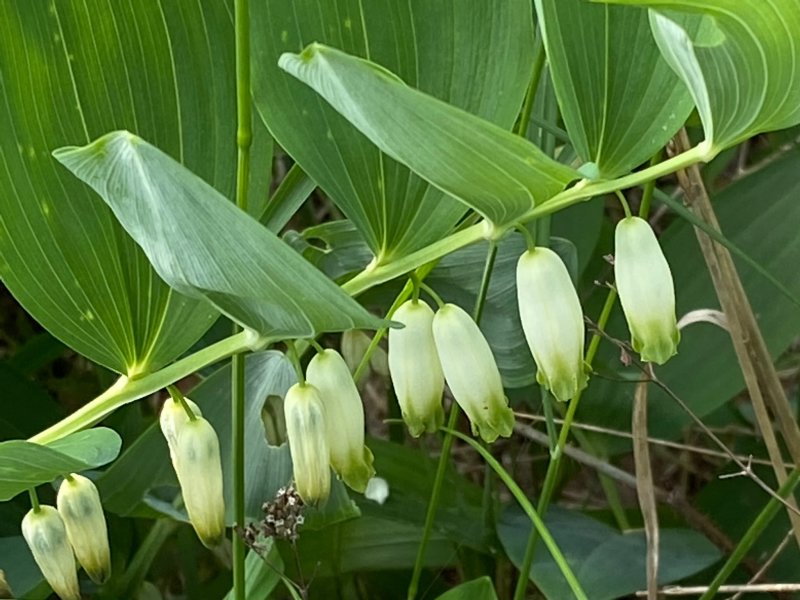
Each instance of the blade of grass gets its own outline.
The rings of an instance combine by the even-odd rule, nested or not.
[[[447,428],[441,428],[445,432],[467,443],[479,453],[504,483],[530,519],[534,527],[556,563],[565,579],[578,600],[587,600],[588,598],[577,579],[563,554],[541,518],[523,491],[509,474],[497,461],[490,452],[475,440],[457,431]]]

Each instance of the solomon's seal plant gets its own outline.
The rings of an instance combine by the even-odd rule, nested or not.
[[[434,311],[424,302],[417,300],[410,300],[401,305],[393,315],[393,319],[405,326],[401,329],[390,329],[389,334],[388,360],[390,376],[403,418],[412,436],[417,437],[424,432],[433,433],[444,423],[444,414],[442,404],[442,397],[444,386],[444,378],[433,334]]]
[[[317,389],[323,402],[331,466],[347,485],[357,491],[363,493],[369,480],[375,473],[372,453],[364,444],[364,412],[361,398],[349,369],[342,356],[334,350],[326,349],[316,355],[309,363],[306,373],[306,381]]]
[[[66,527],[57,509],[51,506],[43,505],[32,508],[22,519],[22,534],[46,580],[61,600],[80,600],[80,595],[73,549],[70,545]]]
[[[57,509],[65,525],[69,541],[73,548],[78,561],[94,583],[103,584],[111,574],[111,563],[106,521],[97,488],[91,480],[78,474],[73,473],[64,479],[59,488],[57,498]]]
[[[300,496],[306,504],[314,504],[325,500],[329,496],[331,482],[330,471],[330,453],[325,411],[323,401],[317,388],[312,384],[303,382],[295,384],[287,391],[284,401],[284,410],[286,421],[287,434],[292,460],[295,486]]]
[[[478,326],[466,312],[455,304],[445,304],[435,313],[432,326],[435,343],[445,379],[457,403],[466,413],[470,421],[473,434],[478,435],[486,442],[494,442],[498,436],[509,437],[513,430],[514,416],[505,396],[499,371],[490,347]]]
[[[586,385],[587,378],[583,364],[585,335],[582,309],[574,286],[564,263],[554,251],[545,247],[537,247],[524,253],[518,260],[516,273],[517,291],[520,319],[525,336],[537,367],[537,381],[551,392],[558,401],[566,402]]]
[[[162,431],[169,445],[170,436],[174,436],[174,445],[171,449],[172,464],[178,479],[189,520],[202,543],[209,548],[217,546],[225,536],[225,512],[222,470],[218,437],[214,429],[206,419],[198,415],[184,397],[171,387],[170,392],[174,397],[166,402],[160,419]],[[164,416],[164,410],[170,411]],[[182,417],[179,411],[185,412]]]
[[[631,342],[635,351],[639,352],[643,361],[663,364],[676,354],[680,336],[676,323],[674,286],[669,265],[650,225],[640,217],[632,216],[620,220],[615,229],[614,271],[616,286],[631,336]]]

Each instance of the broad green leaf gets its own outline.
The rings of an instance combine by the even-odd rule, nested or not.
[[[297,545],[299,559],[304,573],[316,572],[317,576],[324,577],[362,571],[409,569],[413,566],[422,531],[421,527],[379,518],[365,516],[332,526],[326,530],[303,533]],[[453,564],[457,560],[456,547],[439,533],[432,532],[423,565],[427,567],[440,567]]]
[[[255,0],[251,3],[254,71],[253,84],[255,103],[275,138],[355,224],[379,262],[387,262],[435,241],[450,230],[464,212],[464,207],[414,175],[405,167],[383,153],[311,90],[278,68],[278,59],[283,52],[297,52],[311,42],[320,42],[375,62],[396,73],[410,85],[430,95],[490,121],[505,129],[512,128],[529,80],[533,38],[531,3],[527,0],[483,0],[467,2],[452,0],[397,2],[393,0],[347,0],[278,2]],[[400,114],[389,117],[403,124]]]
[[[709,156],[760,132],[788,127],[800,123],[800,40],[797,33],[800,29],[800,0],[760,0],[756,2],[742,2],[738,0],[612,0],[617,3],[645,5],[651,8],[650,17],[653,34],[665,59],[686,84],[692,95],[704,127]]]
[[[114,460],[120,451],[121,439],[114,431],[106,428],[95,428],[73,434],[46,446],[20,440],[13,440],[0,443],[0,501],[8,500],[30,488],[52,481],[57,477],[74,472],[84,471],[102,466]]]
[[[323,331],[338,331],[353,328],[374,328],[382,324],[326,277],[254,219],[237,208],[201,179],[150,144],[128,132],[113,132],[84,147],[59,149],[54,154],[58,160],[97,191],[123,226],[142,248],[161,278],[183,295],[205,299],[236,322],[261,334],[283,338],[309,337]]]
[[[360,495],[354,495],[364,517],[373,517],[422,528],[437,468],[437,461],[425,452],[395,443],[369,438],[367,444],[374,453],[376,473],[387,481],[389,488],[389,495],[383,504],[379,504]],[[456,545],[471,548],[480,552],[488,552],[487,540],[491,535],[483,519],[482,504],[482,489],[451,468],[447,469],[441,493],[441,507],[434,525],[434,531]]]
[[[576,171],[549,158],[533,144],[489,122],[408,86],[395,75],[376,64],[319,44],[311,44],[300,54],[283,54],[279,63],[281,67],[314,89],[384,152],[405,165],[427,181],[463,202],[497,225],[510,224],[535,205],[546,201],[579,176]]]
[[[645,536],[642,530],[621,533],[609,526],[579,512],[551,506],[545,518],[546,523],[590,600],[611,600],[629,595],[646,587],[646,562],[647,556]],[[659,583],[664,584],[680,580],[713,565],[720,557],[719,551],[702,535],[692,530],[662,528],[660,532]],[[521,565],[531,527],[529,519],[520,509],[513,507],[504,512],[498,525],[498,536],[510,559],[517,567]],[[574,598],[558,566],[540,542],[530,573],[530,578],[547,598],[554,600]]]
[[[259,215],[259,219],[271,232],[279,233],[315,189],[316,185],[312,179],[295,164],[290,169],[265,207],[263,214]]]
[[[692,109],[692,98],[662,57],[652,36],[646,12],[637,8],[593,4],[583,0],[536,0],[537,15],[544,38],[551,73],[563,118],[573,144],[583,160],[593,163],[592,169],[598,176],[608,178],[624,174],[647,160],[668,142],[685,121]]]
[[[6,579],[17,598],[35,598],[39,599],[49,597],[49,587],[44,581],[40,570],[34,561],[33,557],[27,544],[21,535],[0,538],[0,556],[3,562],[0,566],[5,572]]]
[[[491,578],[486,576],[462,584],[439,596],[436,600],[497,600],[497,598]]]
[[[797,233],[800,226],[800,176],[797,169],[798,153],[794,151],[734,183],[712,198],[724,235],[783,283],[796,298],[800,293],[800,280],[796,275],[800,257]],[[745,387],[729,334],[716,326],[700,322],[683,329],[678,354],[656,372],[657,376],[700,417],[707,415],[728,401]],[[615,429],[628,429],[630,422],[630,409],[635,386],[629,380],[641,378],[641,373],[633,367],[626,369],[619,363],[619,348],[603,342],[595,368],[604,376],[591,379],[576,417],[582,421]],[[692,310],[706,308],[719,309],[719,304],[692,227],[684,221],[677,221],[663,234],[662,243],[675,283],[678,317]],[[764,281],[763,275],[735,256],[738,270],[770,352],[776,357],[792,344],[800,327],[800,313],[794,303]],[[655,437],[676,438],[691,419],[673,401],[655,386],[650,389],[650,434]],[[628,335],[622,314],[616,311],[606,329],[611,336],[627,341]],[[595,443],[606,445],[609,451],[628,449],[628,442],[616,443],[608,436],[599,436]]]
[[[157,277],[143,254],[114,219],[107,207],[52,159],[50,152],[61,145],[86,143],[108,131],[125,128],[141,135],[206,179],[224,195],[232,194],[235,171],[235,108],[233,23],[228,1],[218,0],[189,4],[146,0],[128,3],[93,0],[66,2],[0,2],[0,220],[0,277],[23,306],[54,335],[89,358],[116,371],[129,374],[157,369],[185,351],[218,316],[210,306],[175,293]],[[256,136],[251,194],[254,210],[266,199],[271,151],[269,136]]]

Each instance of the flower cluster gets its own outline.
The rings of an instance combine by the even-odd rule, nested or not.
[[[279,488],[273,501],[263,503],[262,509],[265,514],[264,520],[251,524],[239,531],[246,545],[262,555],[266,548],[264,541],[268,538],[284,539],[293,543],[299,538],[299,528],[304,522],[304,503],[296,489],[292,486]]]
[[[586,385],[587,377],[583,361],[585,334],[581,305],[566,267],[557,254],[548,248],[537,247],[521,255],[517,265],[517,290],[521,324],[537,367],[537,381],[561,401],[569,401]],[[670,269],[654,233],[648,223],[639,217],[627,217],[618,223],[615,233],[615,254],[614,267],[616,286],[631,335],[633,349],[641,354],[641,360],[662,364],[676,353],[679,337],[675,314],[675,293]]]
[[[218,436],[210,423],[203,417],[199,407],[189,399],[183,397],[180,403],[171,398],[165,402],[160,415],[160,426],[168,445],[172,464],[179,482],[185,506],[191,523],[202,543],[209,548],[217,546],[223,539],[225,532],[225,510],[223,490],[223,479]]]
[[[37,564],[55,593],[63,600],[80,600],[80,595],[75,558],[95,583],[102,584],[110,577],[111,566],[107,527],[97,488],[91,480],[78,474],[71,474],[64,479],[57,494],[57,508],[45,505],[35,506],[23,517],[22,532]]]
[[[501,377],[490,347],[475,321],[461,308],[453,304],[445,304],[435,314],[425,303],[411,299],[398,308],[392,318],[403,324],[405,328],[389,330],[389,369],[403,417],[412,435],[436,431],[443,423],[442,392],[446,381],[456,401],[468,416],[474,435],[480,435],[486,442],[493,442],[500,436],[509,437],[513,429],[514,417],[504,394]]]
[[[328,349],[317,354],[307,366],[306,381],[295,384],[288,390],[284,402],[287,435],[292,458],[295,486],[304,503],[312,504],[326,499],[330,491],[330,467],[352,489],[363,493],[369,480],[374,474],[373,455],[364,442],[364,413],[360,396],[347,364],[336,350]]]

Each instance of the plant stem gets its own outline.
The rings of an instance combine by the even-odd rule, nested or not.
[[[712,158],[701,144],[663,162],[616,179],[596,181],[583,180],[529,210],[514,221],[521,223],[525,223],[546,215],[554,213],[582,201],[620,189],[635,187],[669,174],[701,161]],[[397,260],[367,269],[344,284],[341,288],[351,295],[356,296],[370,288],[405,274],[424,264],[437,260],[454,251],[483,239],[486,234],[487,228],[485,223],[478,223],[448,236],[430,245]]]
[[[534,527],[545,544],[574,594],[578,600],[588,600],[586,595],[563,554],[541,518],[523,491],[509,474],[494,458],[491,453],[470,437],[451,429],[444,429],[445,432],[466,442],[476,450],[492,468],[504,483],[531,520]]]
[[[190,421],[194,421],[197,417],[194,412],[188,404],[184,395],[175,385],[170,385],[166,387],[172,399],[180,405],[188,417]]]
[[[33,512],[36,513],[40,511],[40,505],[38,497],[35,488],[29,488],[28,493],[29,491],[29,496],[32,507]]]
[[[518,124],[516,133],[521,137],[525,138],[527,134],[536,93],[538,88],[546,56],[543,41],[542,31],[538,30],[536,38],[533,59],[533,65],[532,72],[525,98],[524,104]]]
[[[417,592],[427,545],[431,535],[447,465],[454,438],[446,432],[444,438],[425,519],[422,536],[418,549],[407,594],[408,600],[415,600]],[[497,247],[496,243],[490,243],[480,284],[473,312],[477,324],[480,319],[487,295],[493,269],[497,254]],[[457,403],[453,402],[450,408],[446,429],[451,430],[455,428],[460,411]]]
[[[252,142],[252,130],[250,70],[250,29],[248,0],[235,0],[234,9],[236,80],[237,124],[236,138],[237,148],[236,193],[236,206],[246,214],[248,210],[248,192],[250,149]],[[246,518],[245,509],[245,354],[237,353],[232,356],[231,401],[232,461],[234,513],[234,525],[243,526]],[[232,541],[233,596],[235,600],[245,600],[246,587],[245,578],[245,559],[246,551],[243,539],[234,533]],[[233,334],[238,333],[239,327],[234,323]]]
[[[700,598],[700,600],[709,600],[714,597],[720,587],[728,578],[782,507],[781,502],[775,498],[771,498],[745,533],[721,569],[712,581],[707,590]],[[800,470],[795,469],[788,476],[786,480],[777,491],[778,496],[785,499],[789,497],[800,480]]]
[[[422,535],[418,549],[407,595],[408,600],[414,600],[417,593],[426,550],[431,535],[446,470],[454,438],[446,432],[444,437],[440,456],[437,465],[433,487],[427,509]],[[455,427],[460,412],[457,403],[453,402],[451,406],[447,423],[447,430],[451,430]]]
[[[559,435],[555,451],[551,450],[551,456],[546,473],[542,492],[538,505],[538,511],[543,517],[546,512],[555,489],[562,457],[570,429],[582,395],[582,390],[579,390],[575,397],[570,401]],[[524,600],[529,578],[529,574],[533,559],[538,538],[536,529],[533,529],[529,538],[514,595],[514,600]],[[610,289],[608,293],[597,324],[598,330],[603,330],[609,318],[617,296],[615,289]],[[586,364],[591,365],[596,355],[602,335],[598,331],[593,334],[586,353]]]
[[[219,341],[156,372],[133,379],[122,376],[109,388],[100,395],[79,409],[52,426],[29,438],[32,443],[47,444],[93,425],[97,423],[123,405],[157,391],[209,365],[228,357],[237,352],[264,346],[272,340],[268,338],[256,338],[252,332],[244,331]]]

